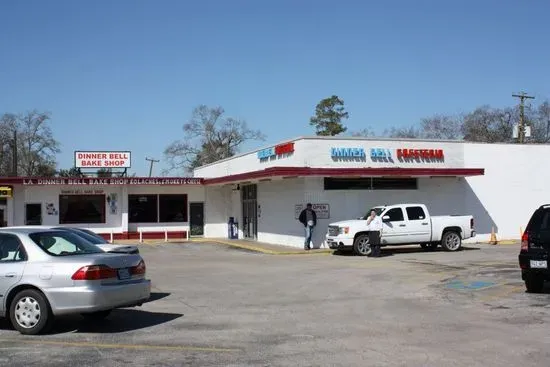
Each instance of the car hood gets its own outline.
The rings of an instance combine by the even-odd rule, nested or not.
[[[347,226],[352,226],[357,224],[361,224],[365,222],[365,220],[346,220],[344,221],[340,221],[332,223],[329,224],[332,226],[340,226],[338,227]]]

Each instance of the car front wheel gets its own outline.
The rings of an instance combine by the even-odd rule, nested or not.
[[[354,251],[357,255],[364,256],[368,256],[372,253],[372,249],[370,245],[369,237],[367,234],[363,234],[356,237],[354,241],[353,247]]]
[[[47,299],[41,292],[33,289],[26,289],[16,294],[10,306],[10,320],[14,328],[22,334],[29,335],[36,335],[46,330],[53,318]]]

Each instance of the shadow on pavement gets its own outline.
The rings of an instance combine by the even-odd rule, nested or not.
[[[381,257],[392,256],[402,254],[423,253],[446,252],[440,247],[434,250],[422,249],[420,246],[416,247],[397,247],[387,246],[381,248]],[[353,251],[345,251],[337,250],[333,252],[333,255],[342,256],[356,256]],[[461,251],[465,251],[480,250],[476,247],[463,246]]]
[[[183,314],[173,313],[151,312],[132,309],[116,309],[108,317],[103,320],[86,320],[79,316],[62,317],[57,320],[48,334],[57,334],[70,332],[85,333],[120,333],[142,329],[167,323],[183,316]]]
[[[148,303],[160,300],[167,297],[171,295],[171,293],[161,292],[151,292],[150,298],[144,303]]]

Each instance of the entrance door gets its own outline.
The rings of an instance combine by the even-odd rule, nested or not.
[[[256,183],[251,185],[247,185],[241,186],[242,210],[243,219],[242,222],[243,237],[249,239],[257,240],[257,226],[258,222],[257,217],[257,187]]]
[[[195,202],[190,204],[190,236],[200,236],[204,235],[204,202]]]
[[[39,202],[38,204],[33,203],[31,204],[26,204],[25,209],[25,224],[28,225],[42,225],[42,206]]]

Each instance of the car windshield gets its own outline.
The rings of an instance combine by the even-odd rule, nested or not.
[[[47,253],[53,256],[65,256],[89,254],[99,253],[103,253],[102,250],[82,237],[79,236],[67,231],[48,231],[46,232],[36,232],[29,235],[32,241],[35,243]]]

